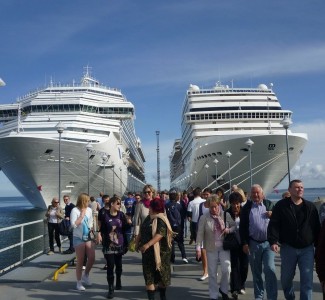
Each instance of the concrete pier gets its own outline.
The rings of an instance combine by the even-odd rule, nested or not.
[[[74,255],[65,255],[61,254],[47,255],[43,255],[8,273],[0,277],[0,299],[6,300],[39,299],[53,300],[62,299],[76,300],[91,299],[106,299],[107,293],[106,271],[102,269],[105,263],[100,246],[96,246],[96,260],[93,268],[90,274],[90,278],[93,283],[91,287],[86,287],[86,291],[81,292],[76,290],[75,266],[71,265],[66,269],[66,273],[58,275],[58,281],[51,280],[55,271],[61,266],[73,259]],[[167,290],[167,300],[185,299],[187,300],[202,299],[209,299],[208,288],[208,279],[204,281],[198,281],[202,274],[201,264],[195,261],[195,249],[194,245],[188,245],[188,239],[186,245],[187,256],[189,260],[189,264],[183,264],[179,251],[176,252],[176,262],[172,266],[172,284]],[[123,258],[122,290],[115,291],[115,300],[143,300],[147,299],[142,272],[141,259],[141,254],[128,252]],[[239,295],[240,300],[250,300],[254,299],[251,273],[249,272],[245,295]],[[314,275],[314,287],[313,300],[319,300],[323,299],[319,282],[316,273]],[[280,281],[280,259],[277,255],[276,260],[278,283],[278,300],[284,299]],[[296,298],[299,299],[299,277],[297,273],[295,280],[296,292]],[[159,294],[158,292],[155,299],[159,299]],[[63,244],[65,250],[68,245]]]

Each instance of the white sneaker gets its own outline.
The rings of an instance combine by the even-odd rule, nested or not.
[[[89,278],[89,275],[83,274],[81,280],[85,285],[89,286],[93,285],[92,284]]]
[[[54,253],[55,252],[51,250],[49,251],[48,251],[47,255],[53,255]]]
[[[85,291],[86,290],[84,286],[82,285],[81,281],[77,281],[76,289],[79,291]]]
[[[200,279],[200,281],[203,281],[209,277],[208,273],[207,275],[203,275]]]
[[[85,270],[86,268],[86,266],[84,266],[83,265],[82,270]]]
[[[240,294],[245,295],[246,293],[245,289],[241,289],[240,292]]]
[[[186,264],[188,264],[188,262],[187,258],[183,258],[182,261]]]

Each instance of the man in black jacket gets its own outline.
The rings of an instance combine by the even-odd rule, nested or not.
[[[70,200],[70,196],[68,195],[64,195],[63,198],[65,205],[65,219],[70,221],[70,215],[72,210],[75,206]],[[70,245],[68,249],[63,252],[63,254],[70,254],[74,253],[73,238],[73,230],[71,229],[68,236],[69,241]]]
[[[316,243],[320,229],[320,224],[317,209],[313,203],[303,199],[304,188],[301,180],[291,180],[288,190],[292,196],[278,201],[273,210],[272,216],[268,228],[268,239],[272,250],[277,253],[281,247],[280,256],[281,254],[281,282],[284,293],[285,299],[295,299],[293,281],[297,264],[300,272],[300,300],[312,300],[313,277],[314,255],[314,244]]]

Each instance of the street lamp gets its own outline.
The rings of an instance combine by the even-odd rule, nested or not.
[[[285,116],[285,117],[281,122],[281,123],[284,128],[286,132],[286,145],[287,159],[287,163],[288,175],[289,185],[291,180],[290,172],[290,168],[289,151],[288,134],[288,129],[292,123],[291,119],[287,116]]]
[[[206,186],[208,186],[208,170],[209,166],[207,163],[204,167],[206,170]]]
[[[115,169],[114,171],[115,166],[114,162],[112,162],[112,166],[113,178],[113,197],[115,193]]]
[[[59,133],[59,182],[58,186],[59,192],[58,196],[59,198],[59,202],[61,202],[61,136],[65,128],[64,127],[61,121],[56,125],[57,132]]]
[[[120,166],[119,171],[120,169],[120,185],[121,199],[123,195],[122,180],[122,169]]]
[[[103,193],[105,196],[105,175],[106,167],[106,163],[108,159],[108,157],[105,153],[102,157],[103,167]]]
[[[214,159],[213,162],[215,165],[216,179],[215,178],[216,184],[216,191],[218,186],[217,180],[217,175],[218,177],[217,173],[218,175],[217,170],[217,165],[219,161],[216,159]]]
[[[93,147],[90,143],[89,141],[88,144],[86,146],[87,151],[88,155],[88,171],[87,175],[88,189],[88,195],[90,195],[90,152],[92,151]]]
[[[248,139],[245,143],[249,150],[249,160],[250,176],[250,186],[252,186],[253,185],[252,180],[252,165],[251,148],[254,143],[251,139]]]
[[[229,183],[229,195],[231,191],[231,185],[232,187],[231,180],[230,165],[230,158],[232,154],[230,151],[226,151],[228,152],[225,154],[228,158],[228,167]]]

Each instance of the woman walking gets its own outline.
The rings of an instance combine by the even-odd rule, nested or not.
[[[148,184],[143,187],[143,199],[136,205],[135,210],[133,224],[134,222],[134,236],[136,237],[139,233],[139,232],[141,225],[146,217],[148,216],[149,212],[149,205],[151,200],[154,199],[155,195],[155,190],[152,185]]]
[[[116,279],[115,290],[122,290],[121,278],[122,272],[122,255],[126,253],[127,249],[127,245],[126,232],[130,225],[128,225],[126,217],[124,213],[120,211],[121,207],[121,198],[114,196],[109,201],[109,210],[105,214],[101,214],[99,222],[100,226],[97,239],[98,243],[102,243],[103,247],[102,251],[106,260],[107,266],[107,271],[108,293],[107,298],[111,300],[114,296],[114,269],[115,267]]]
[[[77,284],[76,289],[84,292],[85,288],[83,284],[90,286],[91,282],[89,278],[89,273],[94,263],[95,257],[95,246],[94,242],[90,239],[89,234],[93,227],[93,221],[92,210],[88,207],[90,199],[88,194],[83,193],[78,196],[76,206],[72,209],[70,217],[71,226],[73,227],[73,244],[75,248],[77,259],[76,272]],[[84,274],[82,276],[82,271],[85,254],[87,255],[87,262]]]
[[[209,213],[202,215],[199,221],[196,244],[196,254],[199,259],[201,256],[201,247],[202,241],[207,253],[209,281],[209,292],[211,300],[217,300],[219,292],[224,300],[228,300],[229,281],[231,268],[230,263],[230,251],[223,250],[223,243],[224,235],[234,231],[236,225],[229,214],[226,212],[226,224],[225,224],[221,207],[220,200],[216,195],[213,195],[208,198],[209,208]],[[220,260],[221,270],[221,276],[220,287],[218,290],[217,273],[218,260]]]
[[[166,300],[166,289],[169,284],[170,286],[171,278],[171,268],[170,264],[173,233],[169,222],[165,214],[165,202],[161,199],[155,199],[150,201],[149,208],[149,216],[147,216],[141,226],[139,234],[137,237],[137,248],[142,252],[142,260],[143,272],[148,298],[150,300],[155,300],[155,285],[158,284],[160,296],[160,300]]]
[[[62,251],[61,247],[61,243],[59,229],[59,224],[63,219],[65,215],[64,210],[60,207],[58,198],[53,198],[51,203],[48,207],[47,211],[45,215],[47,218],[48,225],[49,243],[50,251],[46,254],[50,255],[54,254],[54,238],[59,249],[59,253],[63,252]]]

